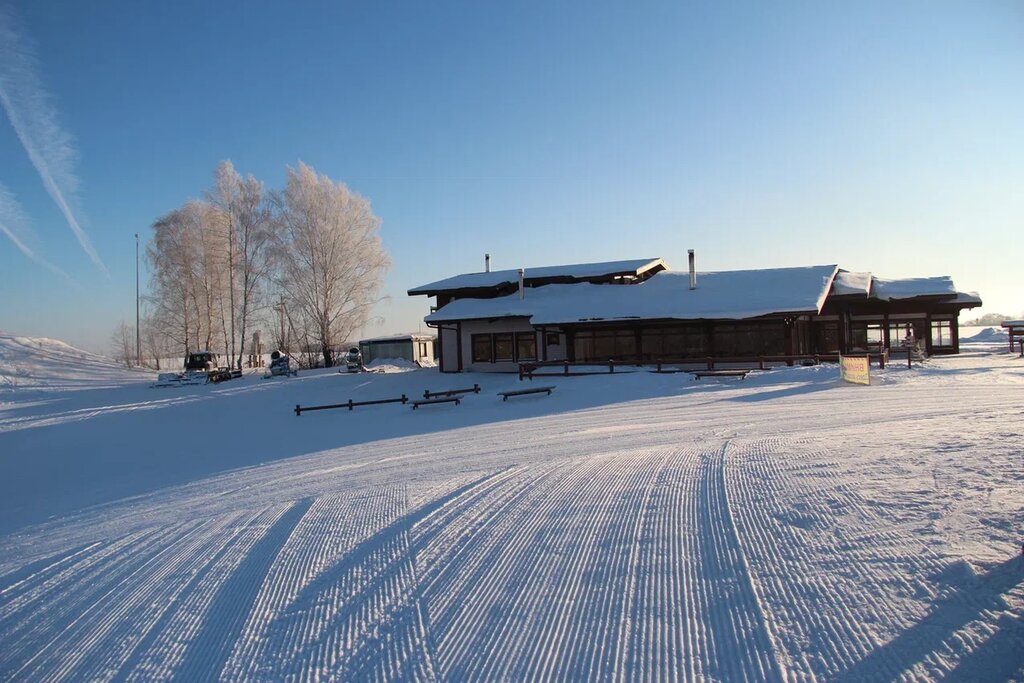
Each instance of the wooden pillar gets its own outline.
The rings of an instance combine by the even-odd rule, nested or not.
[[[889,327],[889,316],[887,311],[883,315],[883,320],[882,324],[883,328],[883,348],[887,349],[891,349],[891,343]]]
[[[959,340],[958,317],[959,311],[955,311],[953,315],[950,326],[950,332],[954,353],[958,354],[960,350],[959,347]]]
[[[925,352],[927,356],[932,356],[932,324],[931,311],[927,310],[925,316],[924,332],[923,330],[925,345]]]
[[[540,337],[540,341],[542,350],[540,356],[542,361],[548,361],[547,336],[547,330],[544,326],[539,328]]]
[[[638,364],[643,363],[643,356],[642,337],[641,328],[638,326],[634,328],[636,356],[636,360]]]
[[[444,355],[442,342],[443,336],[443,324],[438,324],[437,331],[437,337],[436,342],[437,346],[436,351],[438,359],[438,368],[439,372],[445,372],[444,365]]]
[[[840,354],[845,354],[849,352],[850,318],[849,310],[843,309],[839,315],[838,326],[839,348]]]
[[[456,323],[456,331],[457,339],[456,337],[457,360],[457,372],[463,372],[463,360],[462,337],[462,330],[461,321]]]

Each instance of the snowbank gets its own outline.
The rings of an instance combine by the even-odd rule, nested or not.
[[[15,336],[0,332],[0,393],[28,391],[66,391],[78,389],[92,389],[108,386],[119,386],[131,381],[151,381],[154,375],[145,371],[134,371],[108,358],[76,348],[61,341],[43,337]]]
[[[963,327],[961,330],[961,342],[997,342],[1008,343],[1008,336],[1006,330],[1000,327]]]
[[[390,373],[406,372],[422,368],[415,363],[406,359],[400,358],[379,358],[372,361],[364,366],[368,369],[374,370],[378,372]]]

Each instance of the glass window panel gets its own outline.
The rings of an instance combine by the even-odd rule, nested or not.
[[[536,360],[536,335],[532,332],[521,332],[516,334],[516,344],[517,360]]]
[[[495,362],[506,361],[512,361],[514,358],[513,333],[501,333],[493,335],[494,343],[494,358]]]
[[[931,330],[932,346],[952,346],[952,340],[951,323],[948,321],[933,321]]]
[[[474,334],[472,337],[472,358],[473,362],[484,362],[488,363],[493,362],[491,355],[491,335],[487,334]]]

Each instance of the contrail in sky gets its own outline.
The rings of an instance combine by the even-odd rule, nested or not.
[[[0,184],[0,231],[28,258],[39,265],[63,277],[78,287],[77,283],[65,272],[37,254],[23,242],[16,232],[19,228],[23,231],[27,231],[27,219],[20,205],[6,187]]]
[[[74,170],[77,156],[73,138],[58,123],[56,110],[38,75],[37,61],[27,37],[18,32],[12,10],[0,6],[0,103],[48,193],[61,211],[81,246],[98,268],[109,278],[110,274],[73,211],[79,182]]]

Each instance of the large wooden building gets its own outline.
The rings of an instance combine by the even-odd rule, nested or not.
[[[982,305],[978,295],[957,292],[949,276],[888,280],[866,273],[850,272],[833,265],[698,273],[691,266],[690,271],[672,272],[661,258],[463,274],[411,289],[408,294],[437,297],[425,322],[436,329],[440,371],[517,371],[519,362],[565,360],[581,362],[631,361],[652,362],[662,359],[853,353],[899,347],[909,335],[929,354],[950,354],[959,352],[957,319],[960,310]]]

